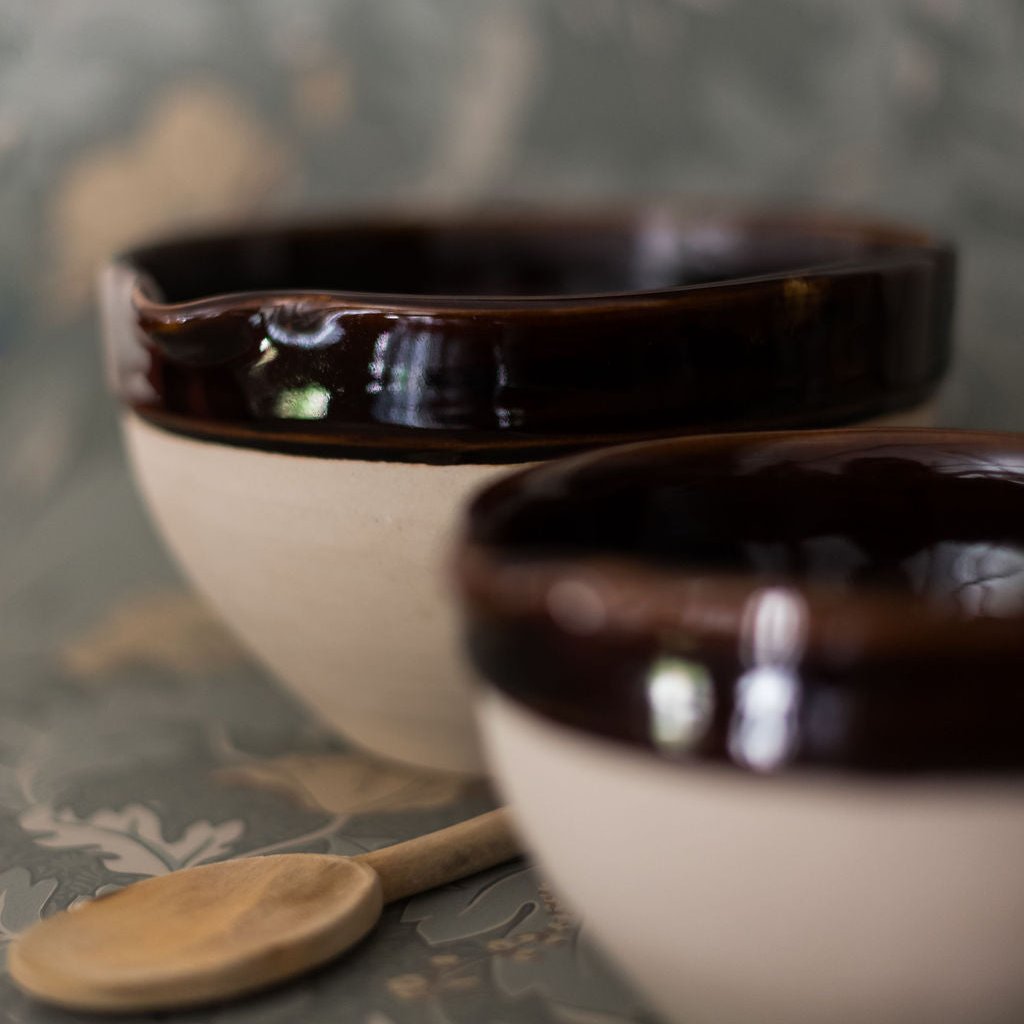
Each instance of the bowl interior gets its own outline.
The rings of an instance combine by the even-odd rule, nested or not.
[[[520,480],[517,491],[481,507],[475,535],[511,558],[622,556],[658,566],[696,573],[722,573],[836,588],[882,590],[916,598],[966,617],[1003,617],[1024,614],[1024,446],[1008,441],[969,445],[947,438],[854,433],[850,435],[658,445],[584,461],[568,471],[553,470]]]
[[[137,252],[132,259],[156,282],[167,302],[183,302],[218,294],[297,290],[438,296],[565,296],[648,291],[791,271],[842,262],[873,253],[882,243],[869,232],[831,231],[798,223],[681,221],[653,214],[632,219],[504,220],[359,224],[243,233],[156,246]]]

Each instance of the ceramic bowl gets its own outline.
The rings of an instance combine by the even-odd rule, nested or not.
[[[668,1021],[1011,1024],[1024,1009],[1024,872],[1024,437],[935,431],[857,430],[720,436],[633,445],[538,466],[492,485],[474,502],[456,562],[472,654],[487,683],[478,713],[493,770],[543,868],[601,942]]]
[[[376,752],[424,765],[472,771],[480,764],[452,617],[437,577],[447,532],[462,499],[503,467],[624,440],[707,430],[855,422],[874,417],[921,417],[948,364],[953,265],[949,248],[922,235],[892,228],[800,218],[687,218],[651,211],[621,216],[340,222],[329,226],[267,228],[159,244],[127,254],[105,271],[103,293],[109,365],[139,486],[167,543],[201,592],[271,670],[348,736]]]

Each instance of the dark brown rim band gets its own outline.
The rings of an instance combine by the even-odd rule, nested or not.
[[[875,505],[881,531],[890,507],[899,507],[900,459],[912,467],[911,501],[919,501],[921,531],[938,530],[945,499],[958,506],[949,529],[963,540],[965,516],[977,516],[978,537],[992,536],[1024,551],[1024,437],[1010,433],[927,430],[851,430],[691,438],[629,446],[527,469],[488,487],[472,505],[455,563],[457,584],[467,611],[471,647],[482,671],[500,690],[555,721],[676,758],[738,762],[730,734],[741,705],[741,683],[757,665],[749,635],[751,612],[767,599],[793,608],[800,623],[798,650],[767,658],[767,667],[792,683],[794,706],[789,750],[773,769],[812,766],[888,771],[1022,770],[1024,749],[1018,740],[1024,727],[1024,611],[1000,617],[971,617],[904,592],[868,585],[854,587],[815,583],[782,571],[773,574],[715,570],[714,565],[667,565],[617,552],[610,536],[605,545],[584,540],[573,554],[558,549],[570,505],[578,516],[585,491],[590,526],[581,522],[579,533],[601,536],[601,515],[624,480],[641,497],[647,476],[666,494],[687,486],[687,466],[695,478],[711,483],[717,459],[723,472],[735,458],[794,459],[793,464],[841,459],[879,466],[879,495],[861,492],[863,509]],[[667,749],[652,732],[650,689],[653,673],[667,665],[705,678],[710,721],[692,745]],[[819,526],[842,518],[827,503],[842,500],[848,489],[814,484],[823,511],[793,511]],[[779,492],[767,491],[760,509],[750,490],[751,514],[777,523]],[[893,536],[914,526],[892,522]],[[890,539],[880,534],[874,542],[883,552]],[[530,534],[550,539],[524,545]]]
[[[954,263],[950,246],[894,228],[809,217],[683,218],[637,210],[620,218],[351,221],[315,228],[288,227],[168,243],[131,252],[108,269],[105,291],[108,349],[115,391],[125,404],[166,429],[236,444],[311,454],[423,461],[517,462],[624,440],[695,432],[848,423],[912,407],[931,396],[948,366]],[[323,289],[333,259],[341,280],[381,282],[401,253],[413,253],[394,276],[399,285],[429,268],[432,252],[447,269],[435,285],[461,280],[482,288],[506,258],[521,287],[544,278],[571,285],[576,264],[595,264],[584,282],[611,285],[624,274],[638,284],[689,273],[687,259],[712,279],[665,287],[558,295],[417,295]],[[650,223],[658,224],[660,245],[683,252],[642,273],[636,269]],[[361,245],[380,264],[361,269],[353,263]],[[699,240],[714,228],[723,256]],[[293,287],[308,279],[316,290]]]

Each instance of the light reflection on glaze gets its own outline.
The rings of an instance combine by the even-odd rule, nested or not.
[[[982,617],[1007,617],[1024,614],[1024,549],[1011,545],[995,545],[988,542],[953,546],[954,561],[949,574],[951,596],[965,616]]]
[[[268,314],[249,323],[258,336],[255,359],[234,371],[247,379],[246,391],[251,412],[263,419],[318,421],[347,414],[354,420],[369,416],[375,423],[404,428],[444,429],[460,423],[468,427],[481,416],[480,405],[491,407],[497,429],[512,426],[512,417],[490,394],[497,387],[486,383],[494,377],[502,390],[509,384],[509,369],[499,362],[502,350],[496,345],[491,352],[491,364],[474,371],[486,386],[474,390],[471,373],[461,368],[460,345],[447,336],[432,316],[398,317],[386,313],[378,322],[387,326],[367,334],[359,326],[370,322],[352,311],[321,311],[299,304],[275,306]],[[355,375],[346,371],[349,358],[366,367]]]
[[[659,750],[674,754],[683,754],[693,750],[704,736],[710,726],[714,710],[714,693],[711,676],[706,667],[698,662],[677,656],[665,655],[655,662],[646,681],[646,692],[650,715],[650,733],[652,741]]]
[[[936,607],[958,612],[965,617],[1009,617],[1024,613],[1024,548],[1011,542],[945,540],[922,546],[903,559],[894,560],[887,570],[886,586],[899,586]],[[854,589],[861,579],[870,578],[878,563],[877,553],[842,536],[824,535],[787,543],[748,542],[742,546],[751,568],[766,575],[799,575],[808,580]]]
[[[366,392],[371,395],[379,394],[384,390],[389,338],[389,332],[383,331],[378,334],[374,345],[372,358],[369,363],[369,379],[366,386]]]
[[[346,314],[340,311],[326,311],[310,303],[303,304],[297,303],[270,308],[265,314],[263,324],[267,338],[279,345],[305,349],[319,349],[342,344],[345,338],[345,324]]]
[[[308,384],[301,387],[282,391],[277,398],[276,409],[277,415],[284,419],[303,420],[319,420],[326,416],[330,406],[331,394],[329,390],[318,384]]]
[[[251,372],[258,371],[272,362],[278,355],[278,350],[269,339],[264,339],[259,346],[260,357],[253,365]]]
[[[736,684],[735,707],[729,733],[728,748],[734,761],[757,771],[765,772],[775,770],[788,761],[796,744],[800,686],[797,674],[792,667],[768,665],[752,667],[740,677]]]
[[[413,329],[397,327],[390,332],[385,343],[374,351],[375,361],[381,352],[383,367],[380,377],[381,390],[372,404],[373,415],[378,422],[402,426],[438,427],[442,424],[431,416],[424,422],[421,409],[432,404],[424,400],[440,389],[431,370],[442,361],[443,340],[429,329]]]
[[[737,681],[728,744],[732,759],[757,771],[769,771],[777,768],[788,760],[796,746],[800,691],[797,667],[805,645],[807,625],[807,610],[799,594],[780,588],[768,588],[754,595],[749,601],[743,619],[739,641],[740,648],[749,667]]]

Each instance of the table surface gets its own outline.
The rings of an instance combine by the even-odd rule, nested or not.
[[[255,666],[176,577],[138,509],[116,445],[97,445],[87,471],[71,476],[61,500],[21,526],[28,543],[1,550],[0,605],[0,965],[7,941],[42,917],[138,879],[217,859],[288,850],[356,854],[452,823],[493,806],[494,798],[483,783],[423,773],[372,759],[347,747]],[[560,905],[533,868],[521,860],[387,908],[378,931],[357,949],[314,975],[236,1004],[170,1015],[176,1021],[240,1024],[347,1024],[568,1022],[594,1024],[650,1020],[635,996],[594,953],[579,922]],[[0,970],[0,1021],[21,1024],[65,1024],[98,1019],[50,1009],[22,995]]]

